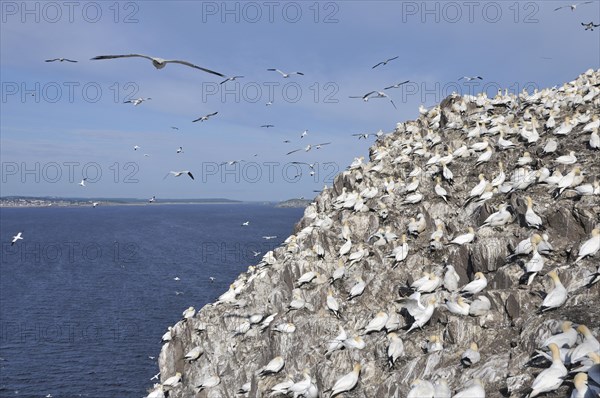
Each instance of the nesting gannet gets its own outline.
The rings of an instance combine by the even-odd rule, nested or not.
[[[184,322],[185,321],[194,317],[196,313],[196,311],[194,307],[193,306],[189,306],[182,314]]]
[[[375,316],[367,325],[364,330],[363,334],[368,334],[372,332],[377,332],[382,330],[385,326],[389,317],[387,313],[382,311],[379,311]]]
[[[197,346],[184,355],[184,359],[191,363],[199,359],[199,358],[204,352],[202,348],[203,347]]]
[[[288,393],[294,393],[294,396],[297,397],[306,393],[310,387],[312,382],[312,378],[309,374],[308,369],[304,369],[303,372],[304,379],[298,382],[292,384],[287,390]]]
[[[339,304],[337,300],[333,295],[333,290],[329,288],[326,301],[327,308],[338,318],[340,317]]]
[[[576,363],[582,361],[587,356],[591,353],[596,353],[600,352],[600,344],[596,338],[592,334],[590,330],[584,325],[579,325],[576,330],[583,336],[583,342],[570,350],[568,357],[571,363]]]
[[[268,328],[278,313],[274,313],[266,317],[262,320],[260,328],[262,333],[263,332]]]
[[[461,362],[465,367],[469,367],[479,361],[481,357],[479,351],[477,343],[473,342],[470,345],[469,349],[468,349],[462,354],[461,358]]]
[[[447,191],[441,185],[441,177],[437,176],[439,177],[436,177],[436,184],[434,188],[435,193],[439,196],[447,203],[448,203],[447,197],[448,195]]]
[[[283,78],[288,78],[292,75],[296,74],[297,75],[304,75],[304,73],[300,72],[294,72],[286,73],[278,69],[272,68],[270,68],[266,70],[269,71],[275,71],[281,74]]]
[[[296,287],[300,287],[305,284],[309,283],[318,276],[317,272],[311,271],[305,273],[298,278],[296,282]]]
[[[77,60],[73,60],[66,58],[55,58],[53,59],[46,59],[45,62],[54,62],[56,61],[63,62],[67,61],[66,62],[76,63],[78,62]]]
[[[285,361],[283,357],[279,356],[278,356],[274,358],[270,361],[270,362],[258,371],[258,375],[262,377],[269,375],[275,374],[281,371],[285,365]]]
[[[398,56],[394,56],[396,57],[389,58],[384,61],[382,61],[373,66],[372,69],[373,69],[379,66],[383,65],[387,65],[387,63],[400,57]]]
[[[177,387],[181,382],[182,376],[180,372],[176,372],[176,374],[175,375],[168,378],[162,383],[163,387],[169,389]]]
[[[361,296],[364,291],[366,285],[362,278],[358,277],[356,280],[356,284],[352,287],[348,295],[347,300],[349,301],[356,297]]]
[[[18,240],[22,240],[23,239],[22,234],[22,232],[18,232],[17,235],[16,235],[12,237],[11,246],[13,246]]]
[[[525,215],[525,219],[528,226],[533,227],[539,229],[542,227],[543,223],[541,217],[540,217],[534,212],[533,207],[533,201],[531,197],[527,196],[526,198],[527,204],[527,209]]]
[[[151,100],[153,98],[149,97],[143,98],[144,97],[140,97],[136,99],[132,99],[124,101],[123,103],[130,103],[134,105],[135,106],[137,106],[145,101]]]
[[[218,114],[218,110],[217,112],[212,112],[214,113],[207,114],[196,119],[191,122],[195,122],[200,121],[200,122],[207,121],[209,118]]]
[[[411,384],[411,389],[406,397],[407,398],[433,398],[435,391],[433,384],[431,382],[419,379],[415,379]]]
[[[460,246],[469,243],[473,242],[475,237],[475,232],[473,228],[469,226],[468,230],[469,232],[467,233],[456,237],[447,244],[455,244]]]
[[[227,78],[224,80],[220,82],[220,86],[221,85],[229,81],[234,81],[239,78],[244,78],[244,76],[239,76],[235,75],[237,76],[232,76]]]
[[[199,385],[196,386],[199,392],[205,389],[214,387],[221,383],[220,382],[220,378],[218,375],[214,375],[206,378],[201,381]]]
[[[415,218],[411,218],[411,220],[408,226],[408,230],[409,234],[417,236],[425,230],[427,225],[426,222],[424,215],[422,213],[418,213],[416,220]]]
[[[390,333],[386,336],[389,342],[387,349],[387,354],[389,367],[392,368],[395,362],[400,356],[404,355],[404,347],[403,342],[399,336],[395,333]]]
[[[485,390],[482,381],[478,378],[473,378],[471,386],[468,387],[456,393],[452,398],[485,398],[486,396]]]
[[[277,332],[290,334],[295,332],[296,330],[296,326],[292,323],[284,323],[282,324],[276,325],[272,330]]]
[[[509,223],[512,219],[512,214],[508,210],[508,204],[504,203],[500,205],[500,206],[498,211],[489,215],[481,226],[481,227],[488,226],[494,227],[503,226]]]
[[[469,315],[474,316],[482,316],[488,313],[491,308],[491,303],[489,299],[485,296],[478,296],[477,299],[471,302],[469,310]]]
[[[395,261],[395,262],[392,268],[395,268],[398,264],[406,259],[409,251],[409,247],[406,241],[406,234],[402,234],[400,241],[400,245],[396,246],[392,251],[392,253],[387,257],[393,257]]]
[[[575,11],[577,7],[577,6],[587,4],[594,3],[591,1],[587,1],[585,2],[581,2],[559,7],[553,10],[556,11],[557,11],[564,8],[569,8],[572,10],[570,11]]]
[[[541,347],[546,347],[553,343],[557,345],[560,348],[567,347],[569,348],[574,346],[577,340],[577,331],[573,327],[573,323],[569,321],[565,321],[561,323],[561,328],[562,332],[551,336],[546,339],[542,342]]]
[[[414,321],[410,327],[407,331],[407,333],[417,328],[421,328],[428,322],[432,315],[434,311],[436,304],[437,300],[435,297],[431,297],[428,301],[427,306],[423,306],[418,298],[413,298],[403,299],[399,300],[400,306],[406,309],[411,316],[413,317]]]
[[[208,73],[216,75],[222,77],[226,77],[226,76],[218,72],[195,65],[187,61],[177,60],[166,60],[161,58],[155,57],[139,54],[130,54],[126,55],[106,55],[96,56],[90,60],[99,60],[120,58],[137,57],[145,58],[152,61],[153,66],[157,69],[161,69],[165,67],[168,63],[175,63],[184,65],[201,70]]]
[[[558,145],[557,141],[551,138],[546,142],[546,143],[543,149],[543,153],[545,154],[552,153],[556,151],[558,147]]]
[[[361,365],[357,363],[354,366],[353,371],[339,378],[331,389],[331,394],[329,397],[331,398],[343,392],[346,392],[351,390],[357,385],[361,369]]]
[[[248,394],[250,392],[252,384],[252,382],[247,382],[241,386],[237,391],[236,393],[240,395]]]
[[[394,84],[394,85],[383,88],[386,90],[393,88],[399,88],[400,86],[410,82],[411,81],[407,80],[402,82]]]
[[[178,177],[184,174],[188,175],[193,181],[194,179],[194,177],[190,171],[186,170],[182,171],[171,171],[162,179],[166,179],[169,175],[174,175],[172,176]]]
[[[433,398],[451,398],[452,395],[447,380],[442,378],[434,383],[434,391]]]
[[[422,347],[427,353],[431,353],[441,351],[443,350],[443,345],[441,340],[439,336],[437,335],[432,335],[427,338],[427,342]]]
[[[538,251],[536,243],[532,243],[532,257],[525,263],[525,267],[526,273],[524,276],[528,276],[527,285],[530,285],[538,272],[542,271],[545,261]]]
[[[487,285],[487,280],[485,276],[482,272],[477,272],[474,276],[474,280],[470,282],[461,289],[460,292],[465,294],[474,295],[482,291]]]
[[[573,164],[577,162],[577,158],[575,155],[575,151],[570,151],[569,155],[566,155],[560,156],[554,160],[557,163],[567,165]]]
[[[172,327],[169,326],[167,332],[164,333],[161,339],[162,342],[165,343],[172,340],[173,336],[173,332]]]
[[[469,314],[470,306],[464,299],[461,295],[454,301],[445,298],[445,306],[451,313],[459,315],[463,315],[465,316]]]
[[[532,398],[542,393],[553,391],[559,388],[562,383],[564,378],[567,374],[567,370],[561,360],[559,348],[556,344],[553,343],[549,345],[552,355],[552,365],[548,368],[543,370],[535,379],[531,387],[532,391],[528,397]]]
[[[446,267],[446,273],[444,274],[443,285],[445,289],[451,292],[458,290],[458,285],[460,278],[454,267],[450,264],[446,264],[445,269]]]
[[[149,394],[144,398],[165,398],[164,390],[163,385],[159,384],[155,384],[153,387],[153,390],[149,392]],[[53,396],[49,394],[45,397],[47,398],[51,398]]]
[[[547,274],[552,280],[554,284],[554,289],[548,293],[542,303],[541,311],[545,311],[560,307],[562,305],[566,302],[567,296],[567,290],[562,284],[556,272],[557,271],[552,270]]]
[[[594,256],[599,251],[600,247],[600,228],[594,228],[591,232],[591,238],[586,241],[581,245],[579,250],[577,259],[574,261],[577,263],[587,256]]]
[[[571,393],[570,398],[583,398],[590,397],[588,386],[588,377],[587,373],[577,373],[574,378],[574,388]]]

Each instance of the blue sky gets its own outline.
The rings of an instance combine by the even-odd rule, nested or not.
[[[514,91],[560,85],[588,69],[600,67],[600,29],[585,32],[580,22],[600,22],[600,2],[582,5],[575,10],[554,8],[570,3],[561,1],[484,2],[384,1],[290,2],[155,1],[135,2],[71,2],[21,2],[4,1],[2,7],[0,74],[2,85],[0,120],[2,176],[1,195],[88,197],[226,198],[246,200],[279,200],[302,196],[310,198],[357,156],[366,156],[373,139],[359,140],[351,134],[393,130],[396,123],[417,117],[419,104],[433,105],[455,90],[465,94],[485,90],[492,96],[499,86]],[[176,63],[157,71],[148,60],[137,58],[90,61],[96,55],[133,53],[183,60],[229,75],[241,75],[245,78],[219,86],[220,78]],[[412,81],[402,88],[387,90],[398,109],[385,99],[360,100],[350,98],[406,80]],[[197,179],[164,177],[170,170],[190,170]],[[286,155],[288,151],[328,141],[332,143],[320,149]],[[305,73],[285,79],[267,67]],[[470,86],[457,78],[479,74],[484,80]],[[296,167],[291,161],[314,163],[317,174],[311,177],[307,166]],[[152,97],[138,106],[122,103],[128,98]],[[80,62],[45,63],[45,58],[71,58]],[[400,58],[376,69],[371,66],[394,55]],[[211,112],[220,112],[204,123],[191,121]],[[232,160],[245,160],[239,164],[220,169],[219,163]],[[89,179],[86,188],[77,184],[85,174]],[[275,128],[260,128],[264,124],[274,124]]]

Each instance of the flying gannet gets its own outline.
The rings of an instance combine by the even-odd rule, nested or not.
[[[226,77],[226,76],[218,72],[195,65],[187,61],[177,60],[167,60],[160,58],[139,54],[130,54],[126,55],[106,55],[96,56],[90,60],[99,60],[120,58],[139,57],[147,59],[152,61],[153,66],[157,69],[161,69],[165,67],[169,63],[175,63],[184,65],[201,70],[208,73],[216,75],[222,77]]]
[[[65,58],[56,58],[52,59],[48,59],[44,61],[47,62],[53,62],[57,61],[62,62],[66,61],[68,62],[75,63],[79,62],[77,60],[73,60]]]
[[[19,240],[21,240],[23,239],[22,234],[22,232],[18,232],[18,234],[12,237],[11,247],[12,246]]]
[[[152,99],[151,97],[145,97],[147,98],[141,97],[140,97],[136,99],[132,99],[124,101],[123,103],[131,103],[135,106],[137,106],[143,102]]]
[[[270,68],[266,70],[269,71],[275,71],[281,74],[283,78],[288,78],[292,75],[296,74],[297,75],[304,75],[304,73],[300,72],[294,72],[286,73],[278,69],[272,68]]]
[[[188,175],[193,181],[194,179],[194,177],[190,171],[186,170],[182,171],[171,171],[162,179],[166,179],[169,175],[174,175],[172,176],[178,177],[184,174]]]
[[[211,117],[216,115],[217,113],[218,115],[218,111],[216,112],[202,116],[192,121],[193,122],[201,121],[200,122],[206,121]]]
[[[232,76],[227,78],[221,82],[220,81],[220,85],[221,85],[229,81],[233,81],[239,78],[244,78],[244,76]]]
[[[393,88],[399,88],[400,86],[410,82],[411,81],[407,80],[384,88],[386,90]]]
[[[569,8],[572,10],[570,11],[575,11],[577,7],[578,6],[580,5],[594,3],[591,1],[587,1],[585,2],[581,2],[559,7],[553,10],[556,11],[557,11],[564,8]]]
[[[394,56],[396,57],[389,58],[384,61],[382,61],[373,66],[372,69],[373,69],[379,66],[383,65],[387,65],[387,63],[400,57],[398,56]]]

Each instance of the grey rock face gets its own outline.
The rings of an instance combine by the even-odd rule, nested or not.
[[[579,197],[572,188],[593,182],[600,174],[600,153],[588,144],[600,111],[600,71],[590,70],[565,85],[528,94],[469,97],[451,96],[413,121],[398,124],[394,132],[379,138],[370,151],[370,161],[336,176],[333,186],[318,195],[283,246],[267,254],[263,260],[238,277],[221,303],[203,307],[194,317],[173,327],[172,340],[163,345],[159,360],[162,382],[180,371],[182,384],[170,389],[169,397],[231,398],[249,381],[248,397],[278,396],[271,389],[278,384],[283,392],[293,384],[301,396],[329,397],[328,391],[359,362],[362,366],[356,387],[339,395],[346,398],[381,397],[406,397],[415,378],[435,383],[445,380],[454,394],[477,378],[482,381],[487,397],[524,397],[537,374],[550,363],[529,360],[547,337],[559,331],[562,320],[588,326],[594,336],[600,336],[600,283],[587,286],[600,261],[599,252],[574,264],[581,244],[592,237],[592,229],[600,225],[600,188],[593,194]],[[460,277],[459,288],[483,275],[488,285],[469,300],[478,302],[478,316],[451,314],[443,304],[445,299],[456,300],[458,294],[443,289],[444,264],[452,264]],[[523,266],[532,255],[510,256],[521,241],[536,235],[550,243],[553,250],[544,252],[545,265],[529,285],[520,283],[525,272]],[[412,293],[409,285],[424,276],[429,285],[422,285],[421,302],[424,307],[435,299],[435,310],[423,327],[406,332],[412,320],[398,300]],[[557,309],[539,313],[545,292],[553,290],[552,279],[545,274],[555,269],[567,292],[567,301]],[[391,368],[387,356],[389,340],[386,334],[393,331],[402,339],[404,351]],[[505,202],[513,218],[503,225],[490,227],[481,224]],[[533,211],[543,219],[542,231],[525,224],[526,195],[533,199]],[[259,378],[258,371],[277,356],[282,356],[286,364],[280,372]],[[461,356],[473,341],[477,344],[481,359],[467,368],[461,364]],[[470,149],[473,144],[487,141],[493,152],[490,161],[476,165],[480,152]],[[419,235],[408,235],[409,220],[422,212],[428,225]],[[383,329],[366,334],[363,329],[380,311],[388,315]],[[405,203],[413,175],[420,181],[416,191],[424,197],[416,203]],[[434,335],[439,337],[443,350],[425,353],[422,346]],[[468,226],[474,228],[474,241],[460,245],[447,243],[468,231]],[[347,294],[360,278],[367,284],[363,294],[348,301]],[[572,387],[565,382],[559,389],[541,396],[558,398],[568,396]],[[197,361],[188,364],[183,355],[198,345],[204,352]],[[574,150],[578,161],[571,165],[558,164],[555,159]],[[404,234],[409,253],[400,262],[391,254],[402,244]],[[339,303],[339,318],[327,309],[328,290]],[[310,282],[296,288],[295,281],[309,270],[319,274]],[[220,383],[199,392],[196,386],[213,376],[219,376]],[[448,193],[448,204],[434,192],[437,176]],[[486,182],[477,197],[466,203],[481,174]],[[542,149],[549,138],[558,141],[558,151],[544,155]],[[330,284],[329,279],[340,263],[346,266],[344,277]],[[542,168],[575,178],[546,180]],[[504,150],[496,146],[500,133],[515,146]],[[379,191],[374,198],[360,198],[360,192],[373,186]],[[520,167],[516,162],[527,151],[535,162]],[[568,135],[555,134],[563,122],[573,126]],[[296,327],[292,333],[276,331],[278,325],[289,323]],[[339,249],[349,238],[353,244],[348,253],[340,257]],[[442,223],[441,237],[432,239],[437,223]],[[256,313],[265,316],[258,324],[248,321]],[[492,182],[503,170],[505,181],[496,185]],[[556,127],[545,127],[550,117],[556,121]],[[489,312],[483,305],[481,300],[490,302]],[[333,341],[335,350],[325,355]],[[239,328],[243,322],[250,322],[250,327]],[[381,163],[381,171],[370,170]],[[454,175],[451,181],[444,167]]]

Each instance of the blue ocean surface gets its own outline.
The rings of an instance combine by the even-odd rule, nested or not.
[[[294,224],[302,217],[303,209],[256,204],[231,204],[153,205],[44,208],[0,208],[0,240],[2,247],[0,266],[0,397],[45,397],[48,393],[55,397],[142,397],[155,381],[149,381],[158,371],[157,359],[161,348],[160,339],[168,327],[181,319],[181,314],[189,305],[199,309],[225,292],[238,274],[259,261],[263,254],[276,247],[293,232]],[[12,236],[21,231],[24,239],[11,246]],[[278,236],[267,241],[262,236]],[[250,221],[249,226],[240,226],[245,221]],[[257,258],[253,252],[262,252]]]

